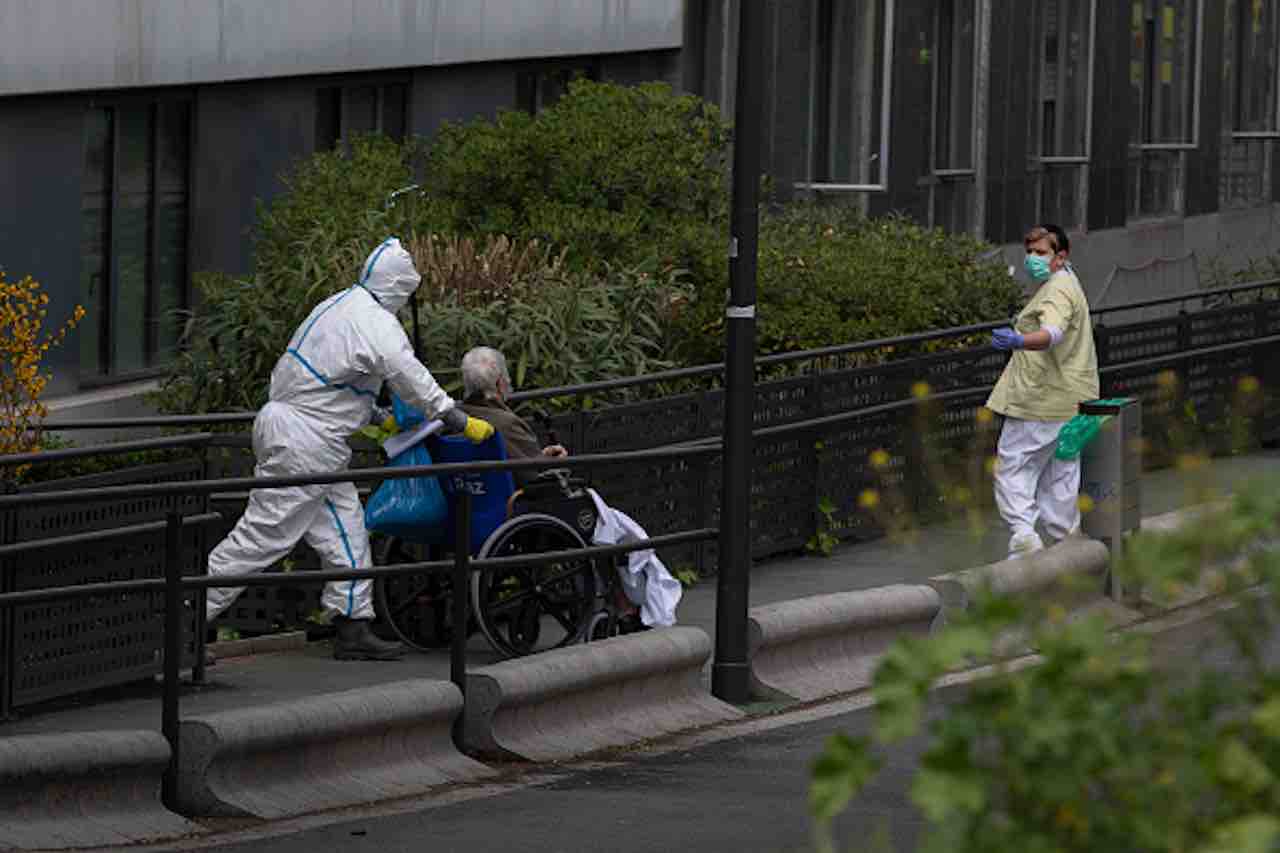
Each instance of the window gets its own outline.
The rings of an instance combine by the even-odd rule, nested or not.
[[[936,5],[934,45],[932,171],[931,182],[930,224],[955,232],[971,232],[980,227],[978,212],[980,201],[977,194],[978,147],[976,133],[978,125],[975,114],[979,106],[978,54],[979,50],[979,0],[945,0]]]
[[[330,150],[336,147],[339,140],[360,134],[377,132],[397,140],[404,140],[407,128],[408,85],[402,81],[382,84],[321,88],[317,96],[316,129],[316,150]]]
[[[1041,0],[1035,7],[1034,31],[1037,37],[1033,73],[1034,89],[1031,136],[1036,163],[1036,221],[1056,223],[1068,229],[1084,225],[1089,164],[1090,160],[1094,38],[1097,0]]]
[[[125,376],[165,364],[177,346],[180,327],[176,312],[188,304],[187,255],[191,108],[188,101],[130,102],[90,109],[86,118],[82,195],[81,298],[88,315],[80,328],[82,376]]]
[[[546,67],[519,72],[516,79],[516,91],[517,108],[531,115],[535,115],[552,106],[567,93],[571,83],[577,79],[600,80],[600,65],[594,61],[589,61],[584,64],[566,66]]]
[[[812,0],[812,31],[810,57],[809,123],[806,135],[807,178],[795,188],[823,192],[859,192],[887,190],[894,0]]]
[[[1222,208],[1235,208],[1262,205],[1270,203],[1275,142],[1280,135],[1280,18],[1274,2],[1259,0],[1226,0],[1225,37],[1224,89],[1226,96],[1222,99],[1224,136],[1221,161],[1219,198]]]
[[[1198,140],[1198,99],[1196,95],[1200,73],[1200,36],[1203,0],[1133,0],[1131,11],[1131,43],[1130,84],[1136,120],[1132,122],[1129,170],[1129,214],[1136,218],[1181,215],[1185,208],[1186,153],[1196,147]]]

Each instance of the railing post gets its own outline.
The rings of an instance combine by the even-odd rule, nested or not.
[[[747,644],[750,562],[752,547],[750,521],[753,454],[754,366],[759,215],[758,210],[762,140],[764,74],[767,9],[763,0],[741,4],[738,46],[738,72],[733,173],[733,198],[730,227],[730,296],[726,311],[726,367],[722,502],[716,608],[715,657],[712,670],[712,694],[728,702],[746,703],[750,698],[750,675]]]
[[[466,651],[469,618],[470,564],[470,537],[472,506],[471,494],[464,487],[456,492],[456,509],[454,539],[454,563],[452,573],[452,598],[451,679],[464,698],[464,708],[454,722],[453,731],[454,742],[459,750],[463,749],[465,741]]]
[[[162,781],[162,802],[172,810],[176,810],[179,756],[179,677],[182,648],[182,627],[183,607],[181,582],[182,578],[182,515],[176,511],[168,511],[166,518],[164,557],[165,586],[164,595],[163,680],[162,732],[170,746],[170,759]]]
[[[0,721],[7,720],[11,717],[13,676],[18,655],[15,645],[13,606],[2,606],[0,610]],[[17,509],[0,510],[0,544],[11,544],[17,542]],[[0,560],[0,592],[13,592],[15,587],[14,579],[16,568],[13,560]],[[6,479],[0,479],[0,494],[16,494],[20,491],[17,484]]]
[[[207,589],[201,588],[193,594],[193,609],[194,657],[191,682],[195,685],[204,685],[206,676],[205,655],[207,626],[206,617]],[[208,526],[202,524],[196,534],[200,558],[199,573],[203,574],[207,572],[207,560],[209,548]],[[210,442],[206,442],[200,446],[200,479],[207,479],[209,474],[209,462]],[[204,493],[200,499],[200,512],[205,515],[211,511],[210,493]]]

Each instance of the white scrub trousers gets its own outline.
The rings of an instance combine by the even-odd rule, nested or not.
[[[363,509],[353,483],[253,490],[247,507],[233,530],[209,555],[208,570],[211,576],[233,576],[261,571],[286,557],[302,539],[319,555],[325,570],[364,569],[372,565]],[[304,427],[285,405],[270,402],[261,412],[254,428],[255,476],[266,477],[321,473],[326,467],[315,450],[308,450],[298,431]],[[374,619],[370,580],[332,582],[326,585],[322,600],[323,608],[354,619]],[[211,620],[229,607],[244,588],[209,588],[207,595],[206,613]]]
[[[1041,422],[1006,418],[1000,434],[995,475],[995,496],[998,510],[1011,531],[1009,553],[1011,557],[1039,549],[1043,545],[1036,531],[1036,522],[1041,522],[1049,536],[1057,540],[1075,531],[1081,521],[1078,500],[1081,470],[1079,457],[1071,460],[1059,460],[1054,455],[1058,435],[1066,421]]]

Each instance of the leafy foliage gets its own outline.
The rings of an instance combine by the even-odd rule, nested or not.
[[[1057,603],[1030,604],[988,592],[974,609],[938,635],[901,641],[890,651],[876,672],[877,741],[888,744],[926,729],[929,741],[910,794],[930,825],[923,849],[952,851],[1271,850],[1280,837],[1280,673],[1265,659],[1263,647],[1274,631],[1280,596],[1280,554],[1267,547],[1280,531],[1280,491],[1260,483],[1240,493],[1228,511],[1172,534],[1139,536],[1125,558],[1125,580],[1158,595],[1175,596],[1194,583],[1238,598],[1222,625],[1238,666],[1160,666],[1144,634],[1110,635],[1099,617],[1071,620]],[[815,767],[811,800],[815,817],[827,822],[866,784],[875,768],[870,739],[837,738]],[[1011,630],[1029,634],[1042,660],[1021,670],[998,664],[996,675],[976,682],[938,718],[924,725],[923,714],[933,682],[948,670],[996,658]]]
[[[534,117],[521,113],[504,113],[496,120],[444,126],[434,138],[427,161],[426,193],[438,204],[448,230],[464,233],[501,234],[567,248],[572,264],[594,268],[605,262],[617,266],[631,266],[657,258],[660,267],[698,268],[708,244],[718,242],[723,259],[723,225],[727,202],[728,127],[713,104],[690,95],[675,94],[666,84],[654,83],[631,87],[579,79],[571,84],[568,95]]]
[[[1003,267],[975,260],[989,247],[974,238],[923,227],[899,216],[868,220],[846,207],[800,203],[761,217],[758,298],[758,350],[763,354],[829,346],[836,343],[898,336],[926,330],[984,322],[1009,315],[1018,306],[1022,289]],[[691,358],[704,361],[717,359],[724,326],[723,280],[703,282],[689,319]]]
[[[41,398],[52,375],[41,372],[41,365],[49,350],[61,345],[85,315],[85,309],[77,304],[65,324],[53,330],[43,329],[48,315],[49,296],[41,292],[40,284],[29,276],[11,282],[0,268],[0,454],[26,453],[42,448],[43,424],[48,411]],[[17,477],[20,471],[4,472]]]
[[[423,277],[422,341],[426,363],[441,366],[436,373],[446,378],[469,347],[483,343],[505,352],[516,387],[544,387],[578,384],[606,376],[629,376],[663,370],[673,365],[665,356],[671,331],[671,306],[687,298],[688,288],[681,273],[649,263],[633,267],[604,266],[599,272],[566,269],[562,253],[554,254],[534,244],[515,244],[503,237],[491,237],[483,248],[467,238],[444,238],[435,235],[410,242],[410,250]]]

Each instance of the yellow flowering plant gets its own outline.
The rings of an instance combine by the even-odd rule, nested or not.
[[[0,269],[0,455],[40,450],[43,439],[43,425],[48,409],[40,399],[53,375],[41,370],[42,361],[50,350],[60,345],[85,316],[85,309],[78,304],[64,325],[56,329],[45,330],[50,298],[30,275],[13,282]],[[22,472],[1,472],[14,476]]]

